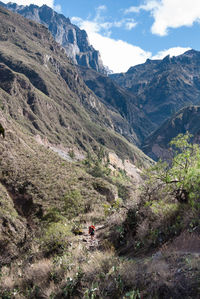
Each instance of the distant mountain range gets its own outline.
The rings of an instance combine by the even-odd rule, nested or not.
[[[157,127],[163,123],[166,119],[185,106],[192,105],[198,105],[200,102],[200,52],[194,50],[190,50],[179,56],[170,58],[169,55],[162,60],[147,60],[146,63],[132,67],[125,73],[115,74],[109,76],[121,86],[125,88],[130,92],[134,94],[137,99],[137,105],[142,109],[145,114]]]
[[[117,83],[109,77],[102,74],[96,72],[90,69],[79,67],[79,71],[82,77],[86,84],[107,107],[116,111],[128,122],[130,129],[128,130],[119,124],[118,129],[120,133],[124,136],[130,141],[134,142],[136,145],[140,146],[142,141],[153,131],[156,127],[149,119],[145,114],[138,104],[137,96],[133,93],[117,84]],[[135,138],[133,138],[133,134],[135,134]]]
[[[108,69],[104,67],[101,59],[99,51],[95,50],[91,44],[90,46],[87,34],[85,30],[81,30],[75,25],[71,24],[70,19],[61,14],[59,14],[52,9],[46,5],[39,7],[35,5],[24,6],[11,3],[6,4],[0,1],[0,5],[29,19],[44,25],[48,28],[57,42],[65,49],[66,53],[73,63],[88,67],[102,73],[107,73]]]

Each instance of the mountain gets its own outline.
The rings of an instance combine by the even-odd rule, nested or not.
[[[71,59],[73,63],[84,66],[94,69],[99,72],[104,73],[108,73],[102,62],[99,51],[95,50],[91,44],[90,46],[87,34],[85,30],[81,30],[75,25],[71,24],[70,20],[63,15],[56,12],[52,9],[46,5],[39,7],[36,5],[30,4],[32,5],[26,6],[18,5],[14,3],[10,3],[6,4],[0,1],[0,5],[1,5],[12,11],[20,14],[29,19],[42,24],[46,26],[52,34],[56,41],[65,49],[67,56]]]
[[[154,130],[155,126],[148,118],[143,111],[138,105],[138,100],[134,93],[127,90],[119,85],[113,80],[107,76],[99,73],[91,69],[83,67],[79,67],[79,71],[81,76],[86,84],[95,94],[108,108],[108,109],[112,109],[120,113],[120,115],[128,122],[128,127],[126,128],[119,124],[119,128],[122,135],[124,136],[130,141],[139,146],[140,146],[142,141]]]
[[[169,156],[168,148],[170,140],[175,137],[179,134],[184,134],[188,132],[193,135],[193,142],[200,144],[200,106],[189,106],[183,108],[169,119],[164,122],[155,132],[146,139],[142,147],[143,150],[147,155],[156,160],[160,158],[165,159]]]
[[[33,134],[35,135],[39,134],[43,139],[47,138],[51,144],[61,144],[68,147],[73,146],[78,147],[80,151],[86,152],[94,150],[100,144],[116,151],[124,156],[128,155],[133,157],[132,152],[137,152],[137,150],[117,133],[116,134],[118,123],[125,123],[124,127],[129,127],[120,114],[115,111],[110,110],[102,103],[99,100],[85,84],[78,73],[76,67],[70,62],[62,48],[55,41],[45,26],[37,24],[33,21],[27,20],[17,14],[10,13],[2,8],[1,11],[1,21],[0,36],[1,40],[0,49],[0,63],[1,61],[0,73],[1,77],[0,86],[3,92],[1,107],[14,119]]]
[[[143,110],[145,114],[153,123],[157,127],[163,123],[168,118],[180,109],[189,105],[198,105],[200,101],[200,52],[194,50],[190,50],[179,56],[170,58],[169,55],[162,60],[151,60],[149,59],[143,64],[132,67],[125,73],[115,74],[109,76],[118,83],[118,84],[134,94],[137,99],[138,106]]]
[[[0,122],[5,131],[5,138],[0,135],[0,230],[1,234],[0,245],[0,265],[9,263],[28,250],[24,246],[29,246],[34,239],[33,235],[46,229],[48,225],[45,219],[69,219],[71,214],[77,216],[81,207],[83,213],[94,213],[98,202],[98,209],[103,213],[103,204],[108,205],[108,201],[117,198],[117,188],[125,190],[121,180],[117,182],[118,167],[131,172],[134,176],[139,178],[139,170],[133,164],[144,166],[152,162],[137,147],[127,141],[123,136],[116,132],[115,128],[119,122],[126,123],[121,115],[116,111],[105,106],[85,84],[74,65],[68,58],[62,47],[56,43],[52,36],[44,25],[38,24],[0,6]],[[73,195],[76,200],[71,207],[78,205],[74,212],[65,207],[66,195],[69,201]],[[116,173],[115,183],[111,176],[106,179],[112,171]],[[91,221],[90,215],[85,216],[87,220]],[[70,223],[70,232],[72,227]]]

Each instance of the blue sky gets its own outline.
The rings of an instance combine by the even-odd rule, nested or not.
[[[26,5],[33,3],[39,6],[45,4],[53,8],[71,19],[71,22],[86,30],[88,34],[90,42],[95,48],[100,51],[104,64],[115,72],[125,72],[131,66],[145,62],[147,58],[155,59],[164,57],[169,54],[172,56],[181,54],[190,48],[200,50],[200,0],[16,0],[15,2],[19,4]],[[6,3],[10,1],[2,0]]]

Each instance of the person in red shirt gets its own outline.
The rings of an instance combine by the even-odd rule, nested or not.
[[[95,232],[95,227],[96,226],[92,225],[90,226],[89,227],[89,233],[91,237],[91,239],[93,239]]]

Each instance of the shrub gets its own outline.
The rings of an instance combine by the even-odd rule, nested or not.
[[[64,211],[65,213],[68,217],[68,219],[71,219],[83,212],[84,212],[84,202],[82,196],[78,190],[75,190],[68,192],[65,196],[63,200],[64,200]]]
[[[191,137],[188,133],[184,135],[180,134],[170,142],[171,148],[171,160],[167,162],[160,161],[146,172],[147,181],[146,188],[151,188],[148,186],[154,186],[158,189],[165,189],[165,191],[171,192],[180,203],[191,201],[193,204],[199,197],[200,173],[200,150],[199,145],[189,143]]]
[[[69,153],[69,157],[73,160],[75,157],[75,153],[73,149],[71,149],[70,151],[69,149],[68,155]]]
[[[68,247],[69,243],[69,237],[72,236],[71,230],[71,226],[65,223],[59,222],[57,223],[53,223],[49,225],[45,231],[43,236],[40,240],[42,249],[44,250],[46,254],[56,253],[60,254],[61,253]]]
[[[55,222],[53,223],[59,222],[64,220],[64,218],[61,214],[59,210],[55,207],[53,207],[49,209],[47,213],[43,218],[43,220],[49,223]]]

